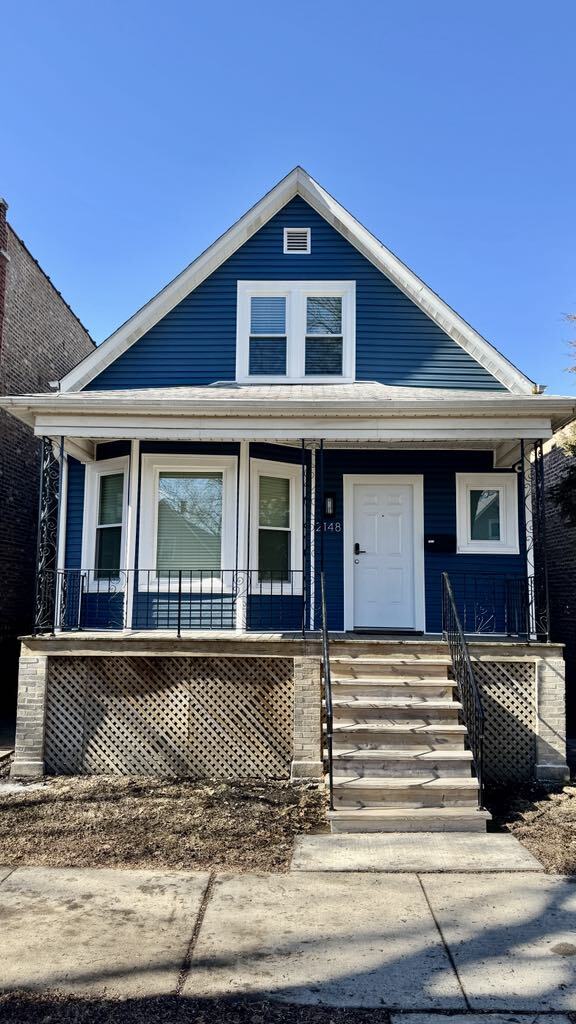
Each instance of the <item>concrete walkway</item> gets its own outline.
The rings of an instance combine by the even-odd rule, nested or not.
[[[299,1003],[373,1007],[410,1011],[568,1012],[576,1010],[576,886],[571,880],[533,872],[460,874],[297,872],[286,875],[251,875],[72,869],[0,868],[0,914],[6,938],[0,953],[0,985],[5,989],[23,988],[121,997],[172,994],[191,996],[255,995]]]
[[[305,835],[297,837],[291,867],[291,871],[355,871],[436,873],[441,872],[491,872],[544,871],[540,863],[513,835],[490,833],[418,833],[416,840],[414,833],[394,833]]]

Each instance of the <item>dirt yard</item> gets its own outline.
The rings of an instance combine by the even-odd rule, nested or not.
[[[327,830],[324,794],[316,787],[293,787],[287,783],[251,782],[212,783],[94,776],[90,777],[60,777],[47,780],[42,787],[26,787],[15,793],[0,794],[0,865],[86,866],[191,870],[208,868],[281,872],[287,870],[296,834]]]
[[[390,1016],[383,1010],[335,1009],[236,999],[230,1000],[191,1000],[172,997],[115,1002],[108,1000],[84,1000],[72,997],[58,997],[11,994],[0,997],[0,1019],[7,1024],[388,1024]]]
[[[562,788],[558,787],[551,790],[541,785],[528,784],[513,790],[506,789],[494,790],[487,795],[487,804],[494,817],[493,826],[497,831],[509,831],[532,853],[539,859],[548,873],[576,874],[576,781]]]

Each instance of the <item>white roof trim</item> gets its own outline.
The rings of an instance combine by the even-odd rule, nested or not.
[[[296,167],[237,222],[182,272],[62,379],[61,390],[67,392],[80,390],[138,340],[221,265],[295,196],[299,195],[389,279],[449,336],[510,391],[519,394],[532,394],[536,385],[465,321],[332,197],[302,167]]]

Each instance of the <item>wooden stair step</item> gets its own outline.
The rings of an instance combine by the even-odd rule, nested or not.
[[[464,832],[485,832],[486,822],[492,819],[490,813],[484,810],[466,807],[454,807],[382,808],[343,809],[328,812],[332,833],[357,832],[396,832],[400,831],[421,832],[453,831]]]
[[[427,748],[408,748],[378,750],[361,750],[355,749],[350,751],[346,749],[341,750],[337,748],[333,750],[334,759],[349,759],[385,761],[405,760],[412,761],[446,761],[455,760],[472,761],[472,752],[465,749],[456,751],[450,750],[431,751]]]
[[[334,709],[370,709],[379,710],[423,708],[430,710],[461,710],[461,703],[447,698],[431,698],[427,700],[417,696],[412,698],[400,697],[363,699],[354,699],[333,696],[332,704]]]

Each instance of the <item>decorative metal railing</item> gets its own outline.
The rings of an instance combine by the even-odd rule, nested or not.
[[[224,570],[168,570],[159,574],[155,570],[141,568],[110,573],[89,569],[46,570],[39,576],[38,591],[50,595],[51,600],[39,602],[35,628],[38,633],[59,630],[171,630],[179,636],[183,630],[215,630],[244,629],[250,630],[304,632],[307,627],[304,588],[306,583],[303,571]]]
[[[534,576],[486,573],[449,572],[449,574],[455,602],[464,633],[468,635],[478,635],[491,634],[522,639],[528,642],[532,640],[549,641],[549,614],[546,581],[542,574]]]
[[[326,744],[328,764],[329,794],[329,809],[334,810],[333,797],[333,710],[331,676],[328,623],[326,605],[325,581],[324,572],[320,573],[321,611],[322,651],[322,667],[325,709],[326,733]]]
[[[484,729],[485,717],[480,693],[475,677],[464,633],[458,612],[450,579],[447,573],[442,573],[443,620],[443,632],[448,644],[460,702],[462,706],[464,719],[478,783],[478,807],[483,808],[484,798]]]

